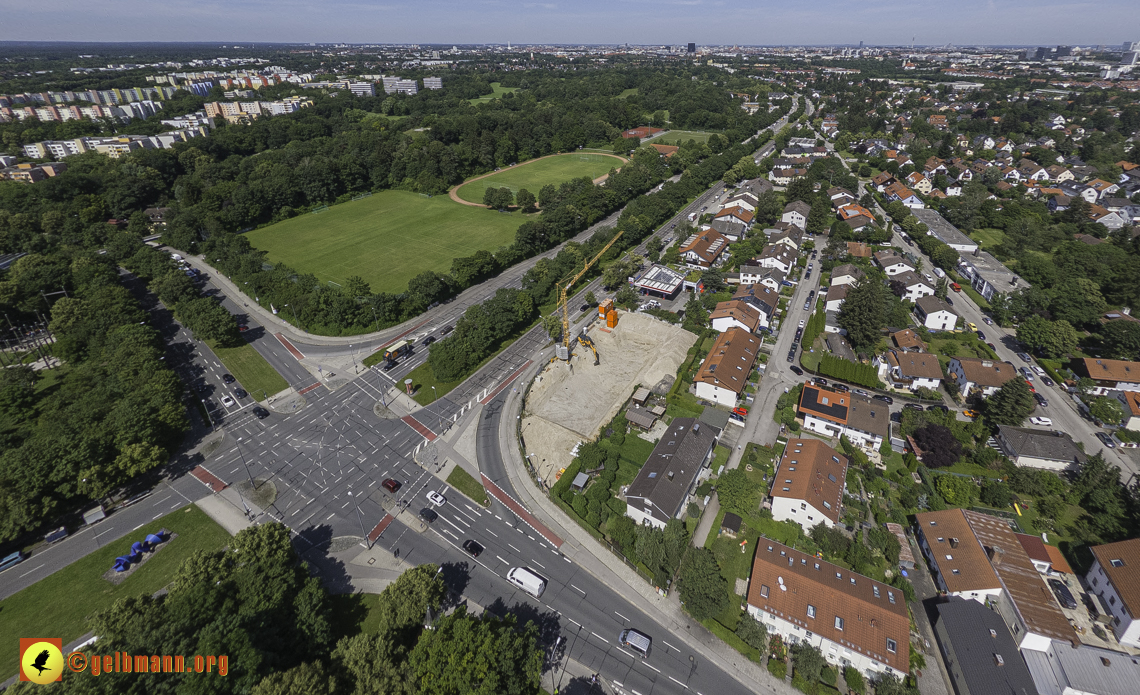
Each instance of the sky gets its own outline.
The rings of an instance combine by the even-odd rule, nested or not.
[[[917,45],[1119,45],[1126,40],[1140,40],[1140,14],[1136,0],[914,0],[814,0],[805,3],[774,0],[417,0],[39,0],[0,0],[0,41],[139,41],[457,43],[584,43],[794,45],[846,44]]]

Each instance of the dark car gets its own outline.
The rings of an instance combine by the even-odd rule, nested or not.
[[[591,305],[587,303],[588,304],[583,304],[580,308],[581,313],[582,312],[586,312],[590,310],[591,309]]]
[[[236,379],[232,375],[225,373],[222,377],[223,382],[227,384],[235,383]]]
[[[466,540],[462,546],[464,550],[470,554],[473,558],[477,558],[483,551],[485,548],[474,540]]]
[[[388,361],[381,366],[382,370],[386,372],[390,370],[397,365],[396,363]]]
[[[1048,377],[1041,377],[1041,380],[1045,386],[1054,386],[1054,382]]]
[[[432,523],[438,519],[438,514],[433,510],[429,508],[422,508],[419,513],[419,517],[428,523]]]
[[[846,385],[841,383],[833,383],[832,387],[835,391],[842,392],[849,392],[850,388]]]
[[[803,376],[804,372],[802,369],[797,366],[793,365],[790,368],[791,371],[799,376]]]
[[[944,405],[937,404],[933,405],[926,406],[927,411],[936,411],[948,412],[949,408]]]
[[[254,415],[259,419],[263,419],[269,416],[269,412],[264,408],[259,406],[255,406],[252,410]]]
[[[902,411],[897,411],[890,414],[890,420],[894,422],[901,423],[902,421]]]
[[[827,379],[822,377],[815,377],[813,380],[814,384],[821,386],[826,386],[828,383]]]
[[[1035,393],[1033,395],[1035,399],[1039,406],[1044,407],[1048,407],[1048,401],[1041,394]]]
[[[249,395],[244,389],[240,388],[234,388],[234,396],[239,399],[245,398]]]
[[[1108,448],[1115,448],[1116,445],[1111,436],[1103,432],[1097,432],[1096,435],[1099,440]]]
[[[402,487],[402,483],[390,478],[386,478],[382,483],[382,486],[390,492],[394,494]]]
[[[794,361],[795,357],[795,347],[793,347],[789,352],[787,356],[787,360],[789,363]]]
[[[915,403],[907,403],[902,407],[912,410],[921,411],[925,409],[919,404]]]
[[[881,401],[889,405],[893,405],[893,398],[885,395],[878,394],[871,397],[874,398],[872,399]]]
[[[977,331],[977,334],[978,338],[984,342],[986,341],[986,337],[983,331]]]
[[[1066,608],[1073,609],[1077,608],[1077,603],[1071,592],[1065,584],[1057,579],[1051,577],[1048,582],[1054,593],[1059,603]]]
[[[954,302],[952,300],[948,295],[945,300],[945,301],[948,305],[952,307]]]
[[[422,345],[426,347],[430,345],[435,342],[436,342],[436,338],[433,336],[428,336],[423,340]]]
[[[798,342],[802,339],[803,330],[802,328],[797,328],[794,340],[794,342]]]

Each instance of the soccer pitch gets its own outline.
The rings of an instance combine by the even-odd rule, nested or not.
[[[403,292],[411,278],[426,270],[449,272],[453,258],[468,256],[479,250],[493,251],[513,242],[515,231],[526,218],[520,213],[509,214],[458,204],[445,195],[430,197],[410,192],[389,190],[376,193],[364,199],[333,206],[318,214],[309,213],[247,233],[251,245],[268,253],[270,262],[283,262],[300,271],[314,274],[319,280],[343,283],[348,276],[359,275],[369,283],[373,292]]]
[[[714,133],[701,131],[689,131],[671,130],[655,138],[645,141],[647,145],[651,143],[656,144],[677,145],[690,140],[694,140],[698,143],[707,143],[709,136]]]
[[[459,186],[455,192],[463,200],[475,203],[482,203],[486,188],[508,188],[514,193],[524,188],[536,196],[545,184],[557,185],[575,178],[588,177],[592,180],[608,174],[612,168],[620,167],[623,161],[609,155],[594,153],[575,152],[528,161],[481,178],[475,178]]]

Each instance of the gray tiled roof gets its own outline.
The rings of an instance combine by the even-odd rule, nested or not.
[[[679,510],[716,439],[717,433],[715,428],[703,424],[692,418],[676,418],[660,439],[649,458],[627,490],[627,498],[644,498],[652,502],[652,516],[664,523],[673,518]]]
[[[1000,440],[1011,450],[1006,453],[1012,458],[1023,456],[1033,458],[1081,463],[1085,462],[1085,454],[1078,449],[1069,435],[1034,429],[999,425]]]
[[[962,678],[970,695],[1038,695],[1033,679],[1009,631],[1000,615],[977,601],[954,597],[948,602],[937,605],[938,616],[936,634],[947,636],[956,659],[952,673]],[[996,655],[1000,655],[1002,662],[999,666]]]

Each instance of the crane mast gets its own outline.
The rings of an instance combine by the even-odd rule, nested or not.
[[[570,355],[569,320],[568,305],[568,291],[601,257],[623,234],[624,230],[618,232],[605,246],[601,251],[586,263],[582,269],[567,281],[560,283],[560,295],[559,302],[562,313],[562,345],[558,347],[558,358],[569,361]]]

